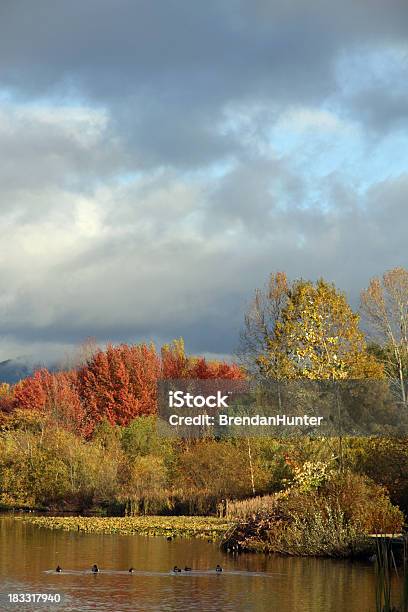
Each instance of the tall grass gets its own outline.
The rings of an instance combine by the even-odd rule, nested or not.
[[[264,514],[269,514],[276,507],[277,501],[276,495],[267,495],[263,496],[258,496],[241,500],[228,501],[226,508],[226,518],[236,520],[242,520],[244,521],[254,516],[258,516]]]
[[[407,544],[407,538],[404,536],[403,545],[403,562],[401,571],[403,572],[403,586],[400,598],[400,605],[397,607],[393,605],[393,601],[397,598],[394,594],[393,589],[393,575],[399,576],[396,560],[392,548],[392,540],[389,538],[378,538],[376,548],[376,612],[408,612],[408,567]]]

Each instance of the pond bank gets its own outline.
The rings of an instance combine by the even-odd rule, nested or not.
[[[331,536],[326,532],[325,537],[320,532],[312,547],[309,541],[306,546],[301,540],[307,535],[298,532],[295,545],[284,537],[287,532],[277,521],[275,528],[279,533],[279,538],[274,534],[274,524],[267,520],[259,518],[245,521],[240,521],[224,518],[200,516],[146,516],[124,517],[66,516],[13,515],[17,521],[52,530],[72,531],[78,533],[131,535],[168,537],[168,539],[181,538],[197,538],[218,543],[225,552],[252,552],[293,556],[359,558],[367,558],[373,554],[375,547],[375,538],[366,534],[347,534],[338,529],[338,524]]]

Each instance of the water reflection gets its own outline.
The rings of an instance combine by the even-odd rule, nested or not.
[[[223,610],[237,612],[276,610],[283,612],[374,612],[374,571],[372,566],[356,562],[315,559],[269,557],[261,555],[242,555],[233,557],[222,553],[217,546],[204,541],[176,539],[169,542],[165,538],[77,533],[49,530],[32,526],[10,518],[0,518],[0,592],[59,592],[66,598],[62,605],[20,606],[19,610],[46,610],[124,612],[131,611],[189,611],[195,608],[210,612]],[[193,571],[175,575],[171,570],[175,565],[191,567]],[[101,573],[92,575],[90,569],[95,562],[102,569]],[[65,571],[59,575],[52,570],[59,564]],[[2,602],[0,610],[18,609]],[[217,574],[214,569],[219,562],[225,571]],[[128,569],[132,566],[135,571],[130,575]]]

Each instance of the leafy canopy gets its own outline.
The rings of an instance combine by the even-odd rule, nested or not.
[[[367,352],[364,335],[359,328],[359,316],[352,311],[343,293],[337,290],[335,286],[321,279],[314,283],[300,279],[287,288],[286,299],[276,320],[273,332],[268,337],[266,343],[266,351],[258,355],[257,360],[261,372],[271,377],[293,379],[329,379],[333,380],[369,378],[382,378],[383,374],[382,367],[372,354]]]

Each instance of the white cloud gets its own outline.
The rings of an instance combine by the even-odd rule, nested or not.
[[[285,110],[280,116],[276,125],[277,129],[286,130],[292,130],[298,132],[303,132],[307,130],[316,130],[321,132],[348,131],[351,129],[351,125],[347,122],[341,119],[334,113],[327,110],[323,110],[319,108],[295,107]]]

